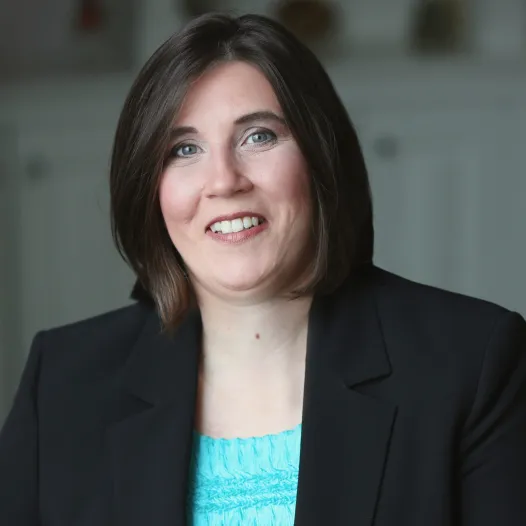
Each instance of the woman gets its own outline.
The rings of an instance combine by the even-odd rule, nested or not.
[[[111,167],[112,225],[118,247],[137,275],[134,305],[83,322],[37,334],[14,404],[0,437],[0,524],[16,526],[156,526],[219,524],[398,526],[525,526],[526,517],[526,324],[519,315],[488,303],[412,283],[373,266],[372,209],[366,170],[355,132],[327,76],[313,54],[277,24],[259,16],[229,17],[215,14],[201,17],[165,43],[146,64],[130,91],[118,124]]]

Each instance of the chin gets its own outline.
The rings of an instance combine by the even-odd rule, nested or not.
[[[301,272],[291,272],[288,260],[277,265],[275,261],[263,261],[263,254],[258,261],[253,258],[242,263],[238,260],[238,265],[223,262],[214,267],[202,268],[198,274],[194,274],[195,284],[218,297],[222,296],[234,301],[255,300],[268,299],[280,295],[283,291],[284,283],[289,283],[293,275],[296,279]]]
[[[252,279],[248,278],[240,279],[225,280],[224,278],[216,281],[217,287],[226,291],[236,292],[243,293],[249,293],[252,291],[256,291],[261,288],[263,284],[261,279]]]
[[[256,272],[248,272],[230,276],[224,273],[220,275],[208,275],[202,284],[210,291],[219,296],[224,296],[241,299],[247,298],[252,298],[256,296],[272,294],[272,281],[267,278],[268,274]]]

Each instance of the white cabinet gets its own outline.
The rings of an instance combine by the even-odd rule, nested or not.
[[[526,281],[523,276],[526,265],[526,179],[523,168],[526,158],[523,147],[526,137],[517,104],[495,102],[485,107],[471,106],[466,102],[457,106],[452,104],[434,107],[401,107],[395,111],[384,107],[360,112],[355,120],[362,142],[369,170],[375,209],[376,243],[376,261],[379,265],[415,280],[491,300],[526,314]]]
[[[28,132],[20,136],[19,153],[22,165],[21,220],[21,235],[20,258],[22,276],[21,293],[24,348],[28,348],[31,339],[36,331],[82,319],[126,304],[133,282],[132,275],[112,244],[109,215],[109,157],[113,132],[111,128],[82,128],[79,123],[77,128],[60,128]]]

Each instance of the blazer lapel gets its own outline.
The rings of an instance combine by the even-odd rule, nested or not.
[[[108,431],[109,446],[114,479],[114,519],[111,523],[117,526],[144,526],[148,524],[159,526],[186,525],[186,497],[191,453],[201,328],[199,315],[195,312],[188,316],[172,338],[165,334],[161,334],[161,326],[156,314],[152,312],[131,354],[122,379],[125,394],[121,401],[120,413],[125,415],[122,420],[111,425]]]
[[[295,526],[312,526],[322,524],[364,526],[372,526],[386,461],[389,442],[395,419],[396,408],[389,404],[364,395],[352,388],[386,376],[391,372],[371,287],[355,281],[337,293],[324,298],[316,298],[311,309],[309,325],[301,447]]]

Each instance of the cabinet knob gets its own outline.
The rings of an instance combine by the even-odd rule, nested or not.
[[[26,173],[28,177],[32,180],[39,180],[44,178],[50,174],[51,168],[51,164],[45,156],[41,155],[32,156],[26,164]]]
[[[386,135],[378,137],[373,144],[373,149],[377,156],[383,159],[388,160],[396,158],[398,156],[400,148],[398,139],[393,135]]]

